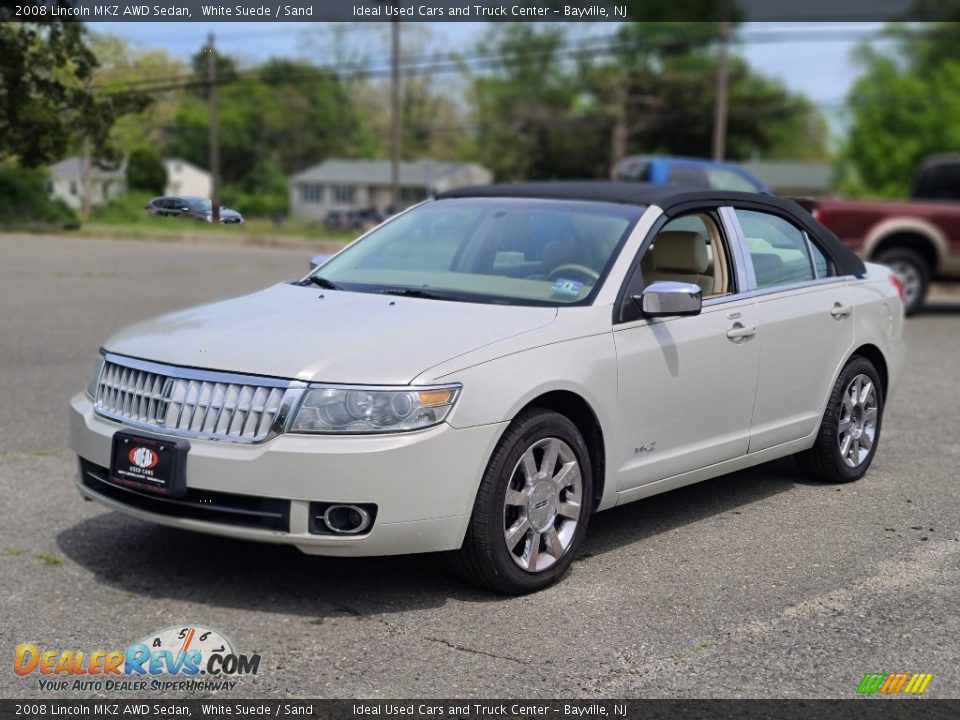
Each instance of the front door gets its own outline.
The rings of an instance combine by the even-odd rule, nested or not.
[[[653,319],[641,318],[615,324],[614,335],[618,361],[619,428],[615,459],[620,492],[747,454],[760,359],[759,312],[754,298],[739,295],[730,245],[714,212],[688,214],[668,222],[658,233],[636,271],[643,279],[631,278],[631,286],[641,288],[657,280],[674,280],[700,284],[705,304],[698,316]]]

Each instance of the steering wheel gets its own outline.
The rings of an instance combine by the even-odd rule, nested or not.
[[[547,274],[547,279],[554,280],[565,272],[571,272],[579,275],[588,282],[596,282],[599,278],[599,274],[592,269],[584,265],[573,263],[567,263],[556,267]]]

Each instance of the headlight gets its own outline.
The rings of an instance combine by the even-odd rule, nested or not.
[[[290,428],[291,432],[324,433],[382,433],[415,430],[436,425],[444,420],[452,408],[459,394],[460,386],[448,386],[413,388],[379,388],[330,386],[326,387],[313,387],[306,393]]]
[[[103,354],[98,354],[91,369],[86,388],[86,394],[92,399],[96,398],[97,389],[101,372],[105,362]]]

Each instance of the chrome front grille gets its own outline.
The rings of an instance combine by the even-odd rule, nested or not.
[[[265,439],[282,426],[291,407],[301,394],[302,383],[182,368],[108,355],[99,378],[95,400],[95,409],[99,414],[122,422],[170,434],[240,442],[257,442]]]

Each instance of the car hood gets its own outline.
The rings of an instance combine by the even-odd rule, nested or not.
[[[405,384],[430,367],[510,337],[550,324],[556,317],[556,308],[490,305],[327,290],[282,283],[250,295],[179,311],[131,326],[111,337],[103,347],[109,352],[152,361],[192,367],[332,383]]]

